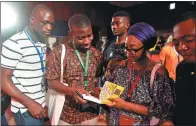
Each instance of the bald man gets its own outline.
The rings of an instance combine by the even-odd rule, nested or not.
[[[1,70],[2,86],[2,90],[7,94],[12,97],[11,104],[11,111],[12,111],[17,125],[30,125],[28,124],[37,125],[43,125],[43,119],[47,115],[45,107],[45,96],[46,92],[45,79],[45,59],[46,43],[47,39],[50,34],[54,20],[54,15],[51,9],[44,5],[40,4],[34,7],[30,19],[30,26],[26,27],[23,31],[14,35],[3,43],[1,58]]]

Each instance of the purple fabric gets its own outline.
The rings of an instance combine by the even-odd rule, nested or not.
[[[138,23],[137,23],[130,27],[128,31],[128,35],[130,35],[134,36],[141,41],[144,45],[144,47],[148,49],[153,47],[155,45],[157,38],[156,32],[154,28],[150,25],[146,23],[142,22]]]

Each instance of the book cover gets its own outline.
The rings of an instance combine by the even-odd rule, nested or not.
[[[99,99],[93,96],[88,96],[84,94],[82,95],[84,99],[90,101],[95,102],[99,104],[107,104],[111,102],[107,99],[112,98],[119,98],[123,91],[124,91],[124,87],[118,85],[114,83],[107,81],[104,83],[103,89],[102,87],[99,97]]]

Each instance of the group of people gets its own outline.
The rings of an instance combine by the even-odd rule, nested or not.
[[[65,42],[56,47],[50,52],[46,59],[46,47],[47,39],[52,29],[55,18],[51,9],[44,5],[38,3],[33,10],[30,19],[30,26],[26,27],[23,31],[14,35],[3,43],[1,58],[1,67],[2,91],[11,97],[11,111],[9,114],[9,118],[13,118],[12,122],[16,125],[43,125],[48,117],[48,106],[46,103],[46,93],[48,88],[52,89],[64,95],[66,99],[62,108],[58,125],[98,125],[97,121],[99,113],[100,105],[85,100],[78,95],[76,91],[83,94],[98,96],[101,90],[98,86],[98,78],[102,77],[102,84],[106,81],[113,82],[125,88],[122,94],[119,98],[114,98],[108,99],[112,102],[105,105],[101,105],[106,115],[107,125],[195,125],[195,88],[195,51],[196,35],[195,30],[196,14],[194,11],[185,14],[175,25],[173,29],[173,41],[175,49],[183,58],[183,61],[178,64],[174,84],[171,80],[168,71],[163,64],[152,60],[145,53],[156,44],[157,36],[155,29],[149,24],[144,22],[140,22],[132,25],[129,13],[124,11],[118,11],[112,16],[111,27],[112,31],[116,38],[110,42],[103,52],[90,45],[93,39],[92,24],[86,15],[82,14],[76,14],[70,17],[68,23],[69,31],[69,35]],[[2,116],[6,117],[9,124],[9,120],[5,113],[10,110],[9,106]],[[61,82],[62,71],[61,66],[63,64],[63,77]],[[65,56],[62,64],[62,52]],[[65,46],[65,51],[62,50]]]

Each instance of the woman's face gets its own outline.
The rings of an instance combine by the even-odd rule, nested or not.
[[[125,48],[125,52],[129,61],[134,62],[141,58],[141,57],[143,54],[144,50],[143,43],[134,36],[129,35],[129,36],[126,37]]]

